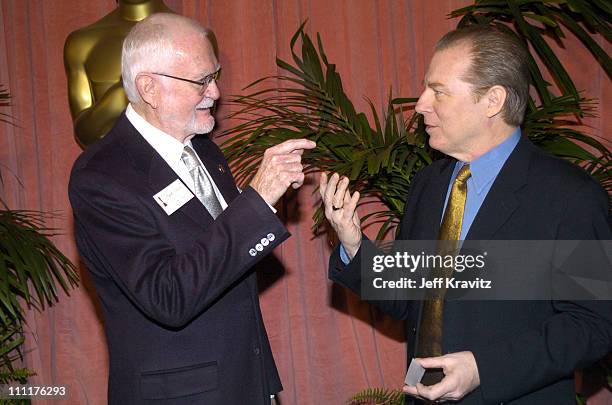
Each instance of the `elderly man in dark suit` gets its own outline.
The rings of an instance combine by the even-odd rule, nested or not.
[[[305,180],[300,161],[303,150],[316,146],[310,140],[291,140],[267,150],[251,185],[239,191],[220,149],[205,134],[214,129],[213,105],[220,95],[217,83],[220,67],[205,29],[194,21],[174,14],[155,14],[135,25],[125,40],[122,53],[122,77],[130,105],[107,136],[87,149],[74,164],[68,193],[74,210],[76,241],[80,252],[90,272],[102,305],[110,359],[109,404],[270,404],[272,396],[282,389],[262,319],[253,265],[290,236],[272,207],[290,186],[299,187]]]
[[[520,127],[528,100],[528,56],[525,49],[510,36],[489,28],[468,28],[447,33],[438,43],[424,81],[425,87],[415,109],[423,115],[431,146],[449,156],[423,169],[414,178],[400,226],[399,240],[574,240],[611,239],[608,196],[595,181],[577,167],[544,153],[521,135]],[[476,301],[446,300],[442,298],[419,301],[376,301],[376,305],[396,318],[407,320],[409,356],[426,369],[427,383],[403,387],[411,402],[432,401],[457,401],[462,404],[574,404],[574,371],[599,359],[612,349],[612,306],[610,301]],[[347,191],[348,179],[322,174],[320,188],[327,217],[342,243],[331,255],[329,274],[334,281],[361,294],[361,248],[363,242],[359,218],[355,211],[360,194]]]

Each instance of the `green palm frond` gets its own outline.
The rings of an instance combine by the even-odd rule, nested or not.
[[[550,153],[568,160],[582,167],[603,185],[606,190],[612,191],[612,154],[603,142],[609,142],[604,140],[600,141],[595,137],[587,135],[573,128],[580,124],[572,118],[575,114],[590,115],[595,102],[582,98],[577,104],[572,96],[561,96],[552,98],[549,104],[536,107],[531,106],[523,125],[523,130],[534,143]]]
[[[389,99],[385,110],[379,115],[372,102],[368,100],[373,125],[364,112],[358,112],[344,91],[341,78],[334,65],[328,61],[319,35],[317,35],[317,47],[305,32],[303,24],[291,39],[293,65],[278,58],[276,64],[288,73],[258,80],[245,88],[252,89],[272,82],[272,86],[254,91],[247,95],[230,97],[229,105],[237,110],[229,115],[241,123],[221,134],[230,138],[223,143],[224,152],[232,163],[238,183],[246,184],[255,173],[265,149],[289,139],[305,137],[317,142],[317,148],[304,154],[303,162],[307,171],[333,171],[350,178],[352,189],[359,190],[362,196],[379,198],[387,207],[378,213],[390,216],[388,225],[392,225],[402,215],[405,197],[412,177],[416,171],[431,162],[430,151],[426,143],[426,137],[422,123],[413,115],[404,121],[405,112],[411,110],[404,103],[415,103],[415,99]],[[315,229],[319,226],[324,216],[319,209],[314,213]],[[300,55],[295,51],[297,39],[301,40]],[[285,87],[276,87],[279,82]]]
[[[405,394],[400,390],[391,390],[384,388],[368,388],[356,394],[345,403],[348,405],[405,405]]]
[[[5,86],[0,85],[0,107],[4,107],[10,105],[9,102],[10,98],[10,94],[6,88],[3,87]]]
[[[46,228],[44,224],[45,214],[35,211],[0,209],[0,383],[6,384],[12,382],[27,383],[27,378],[35,374],[30,369],[14,367],[14,364],[22,360],[21,347],[24,341],[23,326],[25,322],[24,312],[26,307],[41,311],[58,301],[58,293],[56,283],[68,294],[71,287],[76,286],[79,278],[75,267],[55,246],[49,238],[55,234],[53,229]]]
[[[4,325],[15,319],[23,319],[23,308],[20,299],[27,305],[42,311],[46,305],[51,305],[57,301],[58,297],[56,281],[66,293],[72,287],[76,286],[78,281],[78,275],[75,267],[63,253],[56,248],[49,238],[55,235],[55,231],[44,226],[44,214],[35,211],[15,210],[0,210],[0,319]]]
[[[7,89],[0,85],[0,107],[6,107],[10,106],[10,98],[11,98],[10,94]],[[10,115],[6,113],[0,111],[0,122],[5,122],[10,124],[12,123],[12,119]]]
[[[28,377],[34,375],[34,371],[24,368],[15,367],[14,364],[22,360],[21,347],[25,339],[23,329],[25,322],[24,312],[28,307],[41,311],[58,301],[58,284],[66,293],[77,285],[79,277],[75,267],[70,261],[53,243],[50,238],[56,235],[56,230],[45,227],[45,221],[54,215],[28,210],[11,210],[0,198],[0,384],[7,384],[13,382],[26,383]],[[5,107],[9,105],[10,94],[0,85],[0,107]],[[11,117],[7,114],[0,112],[0,121],[14,125]],[[28,403],[27,400],[9,401],[0,400],[0,403]],[[0,169],[0,185],[3,185],[2,173]]]
[[[612,39],[612,8],[609,2],[598,0],[587,1],[577,0],[476,0],[474,4],[451,12],[450,17],[461,17],[458,27],[476,24],[494,25],[515,33],[524,43],[529,43],[551,74],[563,95],[573,97],[577,103],[580,99],[579,92],[569,74],[545,40],[545,36],[552,38],[558,43],[562,43],[565,37],[562,27],[572,32],[594,56],[608,75],[612,75],[612,58],[593,38],[593,33],[601,34],[608,42]],[[543,104],[548,104],[553,98],[549,88],[550,84],[545,81],[537,65],[533,60],[530,69],[534,85]],[[508,22],[513,26],[514,32],[508,28]]]
[[[365,227],[378,222],[381,226],[376,239],[381,239],[389,231],[394,229],[404,211],[404,204],[414,173],[430,163],[437,154],[428,147],[422,117],[414,112],[415,98],[389,98],[385,109],[379,114],[372,102],[368,100],[370,121],[364,112],[358,112],[344,91],[341,78],[334,64],[328,60],[318,33],[316,45],[305,32],[303,23],[290,41],[293,64],[277,58],[276,63],[286,73],[259,79],[245,88],[252,92],[246,95],[230,97],[229,103],[233,111],[229,116],[240,123],[221,134],[227,139],[222,146],[234,169],[238,182],[243,185],[249,182],[256,172],[265,149],[289,139],[306,137],[317,142],[317,148],[304,154],[303,161],[308,172],[321,171],[337,172],[350,178],[352,190],[359,190],[365,201],[377,200],[383,203],[383,207],[363,218]],[[579,93],[556,96],[548,90],[549,84],[544,82],[534,60],[532,60],[532,74],[536,88],[541,92],[540,103],[532,99],[525,119],[524,131],[534,142],[552,153],[581,165],[610,191],[612,187],[610,172],[610,152],[606,145],[594,138],[571,128],[582,117],[593,114],[594,102],[580,97]],[[493,16],[483,14],[473,11],[461,21],[466,24],[476,21],[496,24]],[[314,222],[313,231],[319,230],[324,217],[320,207],[313,216]],[[503,24],[499,24],[501,29],[519,35]],[[298,38],[301,42],[300,53],[296,52]],[[489,3],[500,4],[509,2],[497,1]]]
[[[21,324],[17,323],[0,326],[0,384],[8,384],[15,381],[23,384],[27,382],[27,378],[35,374],[33,371],[26,368],[15,368],[13,363],[22,358],[21,347],[25,340],[23,333],[23,328]]]

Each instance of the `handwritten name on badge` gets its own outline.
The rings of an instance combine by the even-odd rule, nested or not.
[[[178,178],[176,180],[153,196],[153,198],[168,215],[172,214],[195,196],[191,192]]]

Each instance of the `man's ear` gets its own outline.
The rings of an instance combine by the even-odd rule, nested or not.
[[[145,73],[141,73],[136,76],[135,82],[137,90],[142,100],[152,108],[156,109],[158,105],[159,93],[159,86],[157,82],[149,75]]]
[[[507,91],[504,87],[499,85],[495,85],[489,89],[484,96],[486,104],[487,117],[490,118],[498,114],[502,111],[507,95]]]

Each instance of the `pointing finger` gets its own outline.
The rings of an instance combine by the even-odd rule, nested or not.
[[[285,141],[280,144],[273,147],[276,153],[292,153],[296,151],[307,149],[312,149],[316,147],[316,143],[310,140],[302,138],[303,139],[292,139]]]

